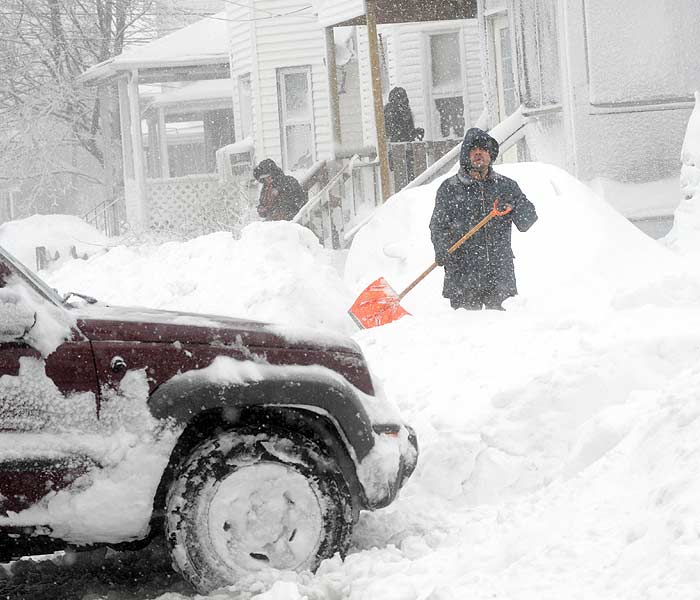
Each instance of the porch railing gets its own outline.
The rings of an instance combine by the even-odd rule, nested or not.
[[[122,225],[126,220],[125,202],[123,197],[117,197],[116,199],[106,200],[102,202],[85,213],[82,217],[86,222],[110,237],[120,236]]]
[[[400,190],[444,156],[462,142],[460,138],[436,141],[417,141],[411,142],[389,143],[388,148],[390,169],[393,175],[393,191]]]

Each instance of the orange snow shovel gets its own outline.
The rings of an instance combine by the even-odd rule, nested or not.
[[[400,301],[419,283],[438,266],[436,262],[432,264],[398,295],[383,277],[378,278],[363,290],[349,310],[349,314],[360,328],[367,329],[387,324],[410,314],[400,305]],[[496,200],[491,211],[475,226],[465,234],[449,248],[448,254],[452,253],[484,226],[495,216],[503,216],[509,213],[513,208],[509,205],[502,211],[498,211],[498,200]]]

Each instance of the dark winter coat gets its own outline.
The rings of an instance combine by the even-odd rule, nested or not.
[[[511,224],[515,224],[519,231],[526,231],[537,219],[535,208],[522,192],[516,182],[491,170],[484,182],[474,179],[468,174],[469,164],[469,151],[476,146],[487,149],[494,161],[498,154],[498,142],[483,131],[473,128],[466,133],[460,157],[461,166],[458,174],[445,180],[438,190],[430,227],[437,263],[445,267],[443,295],[453,301],[453,306],[466,296],[480,298],[489,297],[496,298],[499,303],[509,297],[517,294],[513,255],[511,247]],[[494,217],[478,232],[449,256],[447,250],[491,211],[497,199],[500,211],[508,204],[512,206],[512,211],[506,215]]]
[[[390,91],[388,101],[384,108],[385,128],[387,137],[390,142],[410,142],[418,138],[422,138],[423,130],[415,128],[413,116],[409,104],[408,96],[404,88],[396,87]]]
[[[292,220],[308,200],[308,196],[299,183],[294,177],[285,175],[281,168],[271,159],[265,159],[255,167],[253,174],[255,179],[261,182],[263,186],[260,192],[259,201],[257,209],[259,215],[266,220]],[[272,176],[265,179],[265,175]]]

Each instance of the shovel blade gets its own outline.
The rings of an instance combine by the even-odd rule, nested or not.
[[[359,327],[366,329],[387,324],[411,314],[401,307],[398,295],[382,276],[364,288],[348,312]]]

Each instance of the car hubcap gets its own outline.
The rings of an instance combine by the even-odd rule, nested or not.
[[[288,570],[296,570],[308,567],[318,550],[323,530],[323,516],[317,492],[306,477],[290,467],[276,463],[262,462],[240,467],[220,483],[212,499],[209,509],[208,524],[213,546],[222,561],[235,570],[256,570],[269,567]]]

